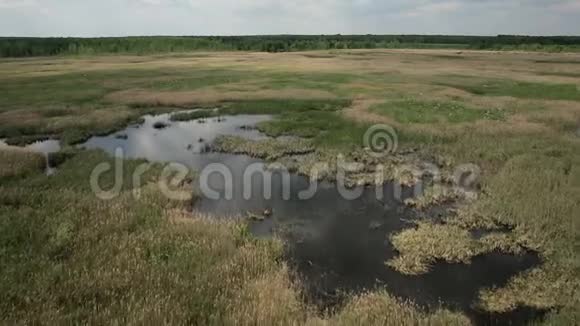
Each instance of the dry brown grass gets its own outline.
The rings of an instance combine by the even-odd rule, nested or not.
[[[308,154],[314,152],[315,149],[310,141],[299,139],[291,139],[285,140],[269,139],[258,141],[253,141],[245,139],[241,137],[233,136],[222,136],[215,139],[214,148],[216,151],[228,153],[248,155],[254,157],[262,158],[268,160],[275,160],[283,156]]]
[[[372,99],[356,98],[353,102],[350,108],[345,109],[343,112],[346,117],[355,121],[370,123],[386,123],[391,125],[395,125],[392,119],[383,115],[377,114],[369,111],[369,108],[376,104],[382,103],[382,100],[378,99]]]
[[[2,149],[0,146],[0,179],[8,177],[15,177],[27,175],[27,174],[42,171],[45,167],[45,158],[40,154],[24,150],[14,149]]]
[[[424,192],[421,196],[414,198],[406,200],[405,203],[406,205],[422,210],[432,206],[441,205],[459,200],[464,198],[464,193],[457,190],[450,186],[444,185],[436,184],[426,188]]]
[[[385,325],[389,326],[410,325],[428,325],[432,326],[439,325],[471,325],[470,320],[463,315],[451,312],[447,310],[437,310],[432,314],[428,315],[415,308],[412,303],[404,303],[384,292],[377,292],[358,296],[354,298],[347,304],[345,308],[329,321],[326,325]]]
[[[534,72],[558,69],[573,71],[578,69],[577,65],[555,65],[548,63],[535,63],[536,60],[545,60],[548,55],[551,61],[570,60],[571,54],[552,54],[517,52],[502,52],[498,54],[490,51],[463,51],[463,60],[447,60],[446,56],[456,56],[455,50],[396,50],[356,50],[332,51],[332,57],[328,56],[328,51],[320,51],[272,54],[268,53],[230,52],[185,53],[171,56],[110,56],[84,57],[77,59],[52,58],[5,60],[0,61],[0,74],[17,74],[24,76],[54,75],[70,72],[124,69],[139,69],[211,67],[223,67],[254,68],[258,63],[261,69],[300,71],[382,72],[399,71],[404,74],[427,76],[437,74],[465,74],[477,76],[489,76],[531,81],[560,82],[570,82],[571,77],[553,76],[539,76]],[[356,55],[370,60],[352,60]],[[315,55],[327,57],[313,59],[304,55],[311,56]],[[44,71],[39,71],[39,66],[46,65]]]
[[[511,311],[521,305],[532,307],[539,309],[550,309],[554,307],[571,306],[579,307],[580,303],[580,299],[573,294],[579,289],[568,286],[575,281],[570,279],[570,272],[564,272],[560,266],[549,264],[522,274],[512,279],[506,287],[498,289],[488,289],[481,291],[479,305],[487,311],[496,312],[504,312]],[[574,298],[572,302],[569,302],[570,298]]]
[[[435,224],[431,222],[418,222],[416,229],[409,229],[395,235],[391,236],[391,241],[400,255],[386,263],[401,273],[409,275],[420,275],[428,272],[431,266],[439,259],[450,263],[462,263],[469,264],[472,258],[479,255],[495,251],[500,251],[506,253],[520,254],[524,253],[523,244],[513,235],[492,233],[476,240],[467,229],[451,224]]]
[[[330,317],[318,316],[315,311],[302,303],[297,291],[288,278],[288,271],[283,267],[280,271],[245,286],[228,310],[227,323],[243,325],[298,325],[319,326],[342,325],[375,325],[379,326],[420,325],[431,326],[442,325],[471,325],[471,321],[466,316],[443,309],[439,309],[431,313],[425,313],[411,302],[404,302],[383,291],[362,294],[351,298],[347,304],[334,315]]]
[[[241,291],[238,292],[227,308],[227,319],[226,323],[233,325],[304,325],[307,319],[312,317],[314,313],[311,308],[307,307],[299,296],[299,292],[291,282],[289,278],[289,270],[282,266],[280,270],[267,275],[262,278],[244,285]]]
[[[36,123],[43,117],[40,113],[32,111],[25,109],[17,110],[2,112],[0,114],[0,123],[5,124],[31,124]]]
[[[387,263],[390,266],[402,273],[410,275],[416,275],[425,273],[429,271],[431,265],[438,259],[453,263],[469,263],[471,258],[478,254],[477,243],[468,231],[455,226],[434,224],[427,222],[420,222],[416,229],[406,230],[391,237],[391,241],[400,255]]]
[[[111,105],[107,107],[98,109],[88,109],[87,112],[75,112],[75,114],[58,117],[46,118],[42,120],[46,129],[59,131],[68,129],[69,128],[83,128],[90,127],[96,130],[106,130],[115,125],[119,121],[126,121],[135,116],[135,114],[139,114],[137,110],[133,110],[123,106]]]

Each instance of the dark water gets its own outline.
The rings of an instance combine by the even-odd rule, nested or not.
[[[282,188],[274,186],[271,199],[266,200],[259,196],[244,200],[240,191],[235,193],[233,200],[217,200],[201,199],[195,207],[203,212],[220,215],[249,211],[259,214],[265,209],[272,210],[272,216],[266,220],[251,222],[251,231],[258,236],[267,236],[276,233],[288,242],[287,259],[296,270],[309,301],[323,309],[332,309],[340,306],[348,294],[385,287],[393,295],[414,301],[418,305],[427,309],[441,306],[466,312],[478,325],[499,324],[521,325],[543,315],[532,309],[517,311],[513,314],[495,315],[478,311],[472,307],[481,288],[506,285],[510,278],[522,271],[534,267],[541,263],[537,255],[531,253],[521,256],[497,253],[475,257],[469,265],[438,262],[430,273],[420,276],[405,276],[385,265],[386,261],[398,255],[388,239],[390,235],[415,226],[409,222],[416,214],[402,205],[393,192],[393,185],[385,185],[384,198],[378,202],[375,188],[360,188],[362,195],[354,200],[344,200],[334,184],[322,183],[314,197],[308,200],[297,200],[297,192],[308,188],[308,180],[294,175],[291,180],[292,193],[290,201],[282,200]],[[254,182],[253,189],[259,194],[263,188],[261,182]],[[216,182],[213,189],[223,189],[223,183]],[[273,185],[281,184],[281,178],[274,177]],[[404,192],[402,200],[411,194],[409,190]]]
[[[147,116],[144,125],[131,127],[114,135],[93,138],[83,145],[87,148],[100,148],[112,154],[120,147],[127,158],[143,158],[153,161],[180,162],[200,171],[214,163],[223,164],[232,175],[229,183],[222,174],[214,173],[207,175],[207,189],[220,195],[215,200],[203,195],[194,205],[194,209],[214,216],[269,216],[262,221],[251,221],[250,229],[256,236],[267,237],[277,234],[288,242],[286,258],[296,270],[308,300],[323,309],[332,309],[344,303],[345,293],[359,293],[366,290],[385,288],[395,296],[410,300],[427,309],[441,306],[466,312],[477,324],[521,325],[542,316],[542,312],[525,308],[507,314],[493,315],[472,308],[481,288],[505,285],[512,276],[541,263],[538,256],[532,253],[521,256],[496,253],[475,257],[470,265],[438,262],[430,273],[417,277],[405,276],[386,266],[384,262],[398,255],[388,240],[389,235],[414,226],[410,221],[417,215],[401,203],[411,195],[411,191],[387,184],[379,192],[373,187],[350,189],[361,193],[352,200],[344,199],[343,192],[334,183],[320,182],[312,197],[305,200],[299,198],[301,193],[310,187],[309,179],[295,174],[286,174],[278,170],[270,171],[262,161],[240,155],[205,153],[208,145],[220,134],[237,135],[253,139],[266,138],[257,131],[240,127],[268,120],[269,116],[227,116],[223,122],[211,119],[202,124],[196,121],[171,123],[168,128],[157,130],[153,126],[157,121],[168,122],[169,115]],[[264,196],[266,188],[271,190],[271,196]],[[233,197],[224,198],[230,190]]]
[[[49,159],[49,155],[53,153],[59,152],[61,149],[60,142],[57,140],[48,139],[50,140],[38,141],[24,147],[27,150],[44,154],[46,162],[45,174],[50,175],[55,174],[56,170],[55,167],[50,165]],[[0,140],[0,148],[22,148],[20,147],[7,145],[3,140]]]

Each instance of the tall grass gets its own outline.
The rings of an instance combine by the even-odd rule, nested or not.
[[[0,148],[0,166],[0,180],[7,178],[21,177],[41,171],[46,167],[45,158],[40,154],[18,149],[6,149]]]
[[[0,322],[8,324],[46,323],[51,324],[89,323],[158,324],[250,325],[348,324],[355,320],[378,325],[386,318],[394,325],[416,320],[427,326],[431,320],[441,325],[459,321],[467,325],[467,320],[460,315],[439,310],[435,315],[425,314],[412,306],[380,293],[356,299],[344,312],[330,319],[318,316],[312,307],[305,305],[297,286],[290,281],[290,272],[282,261],[282,243],[277,240],[256,239],[249,235],[245,222],[215,219],[184,212],[187,203],[168,201],[152,183],[145,182],[136,198],[130,183],[131,173],[142,161],[126,161],[124,166],[125,186],[119,196],[109,201],[103,201],[95,197],[87,183],[92,166],[112,159],[100,152],[81,152],[64,163],[53,178],[31,174],[24,179],[3,183],[0,189],[0,283]],[[108,173],[101,182],[104,188],[111,186],[115,179]],[[145,178],[153,183],[161,167],[155,167]],[[365,300],[375,300],[383,305],[364,305]],[[0,167],[7,164],[5,160],[0,160]]]

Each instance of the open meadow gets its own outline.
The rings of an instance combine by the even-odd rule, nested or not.
[[[376,50],[339,50],[281,53],[237,52],[198,52],[135,56],[65,56],[0,59],[0,297],[0,321],[7,324],[115,324],[368,325],[471,325],[507,320],[552,325],[580,324],[580,62],[578,54],[564,53],[433,50]],[[479,167],[475,195],[469,196],[433,184],[419,197],[404,203],[419,212],[440,205],[444,210],[439,219],[422,218],[395,232],[380,235],[397,253],[381,265],[407,280],[421,277],[443,265],[468,265],[487,254],[537,255],[539,263],[507,277],[504,283],[481,286],[465,304],[424,304],[389,290],[393,283],[346,294],[338,304],[320,306],[312,301],[292,262],[286,259],[286,240],[282,237],[256,237],[249,229],[247,219],[215,219],[197,211],[191,200],[168,200],[155,185],[164,162],[153,163],[137,190],[130,175],[146,158],[125,160],[121,194],[110,200],[99,199],[90,187],[90,174],[100,162],[113,162],[112,155],[97,149],[80,149],[79,144],[124,130],[128,125],[143,124],[143,116],[177,112],[170,123],[239,115],[270,115],[272,119],[257,123],[256,128],[270,139],[250,140],[230,136],[217,139],[214,150],[225,153],[244,154],[270,162],[283,162],[293,155],[321,160],[339,153],[359,163],[365,150],[364,133],[373,125],[387,125],[396,130],[398,146],[393,158],[375,161],[389,166],[386,179],[415,184],[396,171],[402,162],[434,161],[446,176],[457,166],[469,164]],[[25,147],[47,139],[60,141],[60,150],[46,157]],[[306,159],[295,166],[297,172],[305,174],[312,163]],[[109,172],[99,181],[105,189],[116,181]],[[46,176],[46,160],[56,172]],[[531,310],[534,318],[521,317]]]

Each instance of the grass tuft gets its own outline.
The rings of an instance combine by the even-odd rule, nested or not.
[[[45,159],[42,154],[16,149],[0,149],[0,180],[7,178],[22,177],[42,171],[46,167]]]
[[[401,255],[387,262],[387,265],[404,274],[411,275],[420,275],[429,272],[431,266],[440,259],[449,263],[460,263],[469,264],[473,257],[495,251],[516,254],[522,254],[526,251],[517,241],[515,237],[503,234],[492,233],[480,239],[475,239],[468,230],[452,224],[435,224],[431,222],[419,222],[416,229],[405,230],[398,234],[391,236],[391,242]]]
[[[218,113],[212,110],[211,110],[199,109],[201,110],[197,110],[189,112],[179,112],[171,115],[170,120],[173,121],[189,121],[206,118],[213,117],[217,115]]]
[[[274,160],[284,156],[308,154],[313,152],[314,148],[310,141],[299,139],[283,139],[285,140],[270,139],[258,141],[253,141],[245,139],[241,137],[233,136],[219,136],[214,142],[213,148],[215,151],[236,154],[242,154],[269,160]]]
[[[471,258],[478,254],[477,244],[471,236],[470,232],[455,226],[434,224],[427,222],[421,222],[416,229],[406,230],[391,237],[391,242],[400,254],[398,257],[388,262],[387,264],[398,271],[408,275],[417,275],[427,273],[431,265],[438,260],[442,260],[452,263],[469,263]]]
[[[402,101],[391,101],[376,105],[371,108],[371,111],[394,118],[397,121],[401,123],[448,123],[471,122],[478,120],[504,120],[506,115],[505,111],[497,109],[482,109],[470,108],[462,104],[454,102],[421,101],[417,100],[404,100]]]
[[[502,288],[486,289],[481,291],[479,306],[485,310],[500,313],[511,311],[521,305],[532,307],[538,309],[551,309],[569,304],[568,299],[574,296],[574,289],[567,286],[574,281],[568,278],[569,273],[562,273],[561,266],[549,264],[547,266],[543,266],[522,274],[512,279],[506,287]]]

